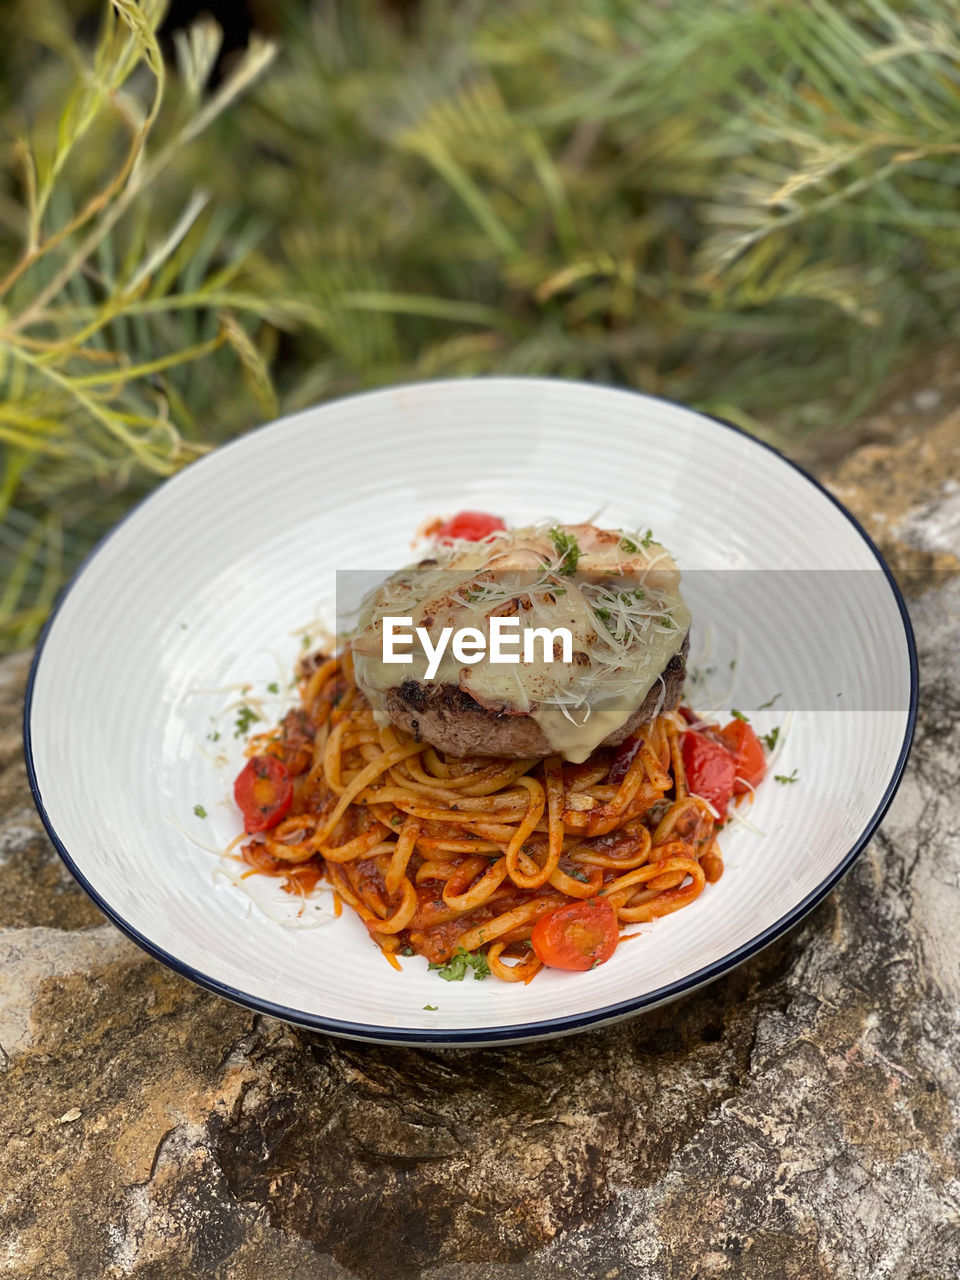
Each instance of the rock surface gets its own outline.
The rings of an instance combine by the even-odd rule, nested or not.
[[[744,967],[702,992],[619,1027],[546,1045],[482,1051],[380,1050],[294,1030],[218,999],[159,967],[106,923],[61,867],[33,812],[21,757],[19,720],[27,657],[0,663],[0,1277],[35,1280],[136,1277],[140,1280],[381,1280],[545,1280],[562,1275],[612,1280],[789,1280],[955,1280],[960,1272],[960,622],[960,417],[951,416],[923,438],[863,446],[826,476],[907,571],[924,675],[918,735],[906,778],[880,833],[838,889],[799,928]]]

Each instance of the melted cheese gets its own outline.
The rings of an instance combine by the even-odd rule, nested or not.
[[[395,664],[383,662],[383,617],[410,617],[413,629],[424,627],[435,647],[443,627],[475,627],[489,640],[489,618],[496,613],[519,617],[522,627],[568,628],[573,638],[574,662],[547,661],[538,639],[533,661],[518,664],[494,663],[486,655],[469,665],[459,661],[448,643],[432,681],[458,685],[484,707],[497,712],[529,714],[539,725],[552,751],[578,763],[635,713],[684,642],[690,617],[679,591],[680,575],[670,555],[658,543],[587,525],[522,528],[497,534],[479,543],[459,543],[428,560],[395,573],[364,600],[352,642],[356,678],[380,723],[388,723],[383,694],[410,679],[425,683],[429,657],[414,636],[410,663]],[[562,554],[572,538],[580,554],[572,573],[571,554]]]

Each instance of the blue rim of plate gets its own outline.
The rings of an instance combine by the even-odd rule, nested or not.
[[[859,836],[831,873],[793,908],[753,938],[711,964],[651,992],[580,1014],[525,1023],[470,1029],[401,1029],[314,1015],[252,996],[198,971],[147,938],[120,916],[86,879],[58,835],[42,801],[34,761],[30,717],[35,683],[43,649],[62,605],[94,558],[139,509],[151,501],[159,489],[143,498],[95,546],[61,590],[37,642],[28,677],[23,718],[26,769],[34,803],[48,835],[70,873],[107,918],[150,956],[202,987],[237,1004],[297,1026],[370,1043],[422,1046],[467,1047],[568,1035],[604,1025],[672,1001],[710,983],[752,958],[788,931],[819,904],[849,870],[882,821],[900,785],[916,728],[919,690],[919,670],[916,640],[903,596],[884,557],[858,519],[823,484],[773,446],[725,420],[660,396],[576,380],[536,378],[499,378],[494,375],[472,381],[513,381],[530,385],[577,385],[655,400],[681,408],[772,453],[814,487],[847,518],[877,560],[898,607],[908,647],[910,670],[910,702],[905,734],[892,775],[877,808]],[[452,385],[468,379],[396,384],[407,387]],[[245,440],[253,430],[224,444],[208,458]],[[392,387],[337,399],[360,399],[397,389]],[[256,427],[255,432],[270,430],[284,420]],[[320,409],[339,401],[333,400],[314,407]],[[202,458],[188,469],[204,465]],[[178,480],[174,475],[161,488]]]

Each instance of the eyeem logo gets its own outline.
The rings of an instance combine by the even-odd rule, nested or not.
[[[550,663],[557,661],[555,648],[560,647],[560,661],[570,664],[573,658],[572,634],[568,628],[525,628],[521,637],[519,618],[509,616],[489,618],[489,642],[483,631],[472,627],[457,628],[443,627],[434,645],[429,630],[419,625],[414,631],[412,617],[383,616],[383,662],[390,664],[409,664],[413,662],[412,653],[398,652],[399,648],[411,648],[416,635],[428,660],[425,678],[431,680],[436,674],[448,646],[458,662],[470,666],[486,657],[490,663],[517,664],[522,660],[526,663],[535,663],[537,641],[541,643],[543,661]]]

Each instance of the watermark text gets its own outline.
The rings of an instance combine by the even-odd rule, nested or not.
[[[435,677],[448,647],[458,664],[471,665],[484,659],[494,664],[518,664],[521,660],[527,665],[537,661],[538,644],[541,660],[550,663],[558,660],[569,665],[573,660],[573,636],[568,628],[527,627],[520,631],[520,619],[514,616],[494,616],[489,619],[489,637],[480,629],[472,627],[455,628],[447,626],[441,629],[435,643],[428,629],[422,626],[413,627],[413,617],[384,616],[382,652],[384,664],[412,664],[414,639],[418,640],[427,659],[426,679],[431,680]]]

